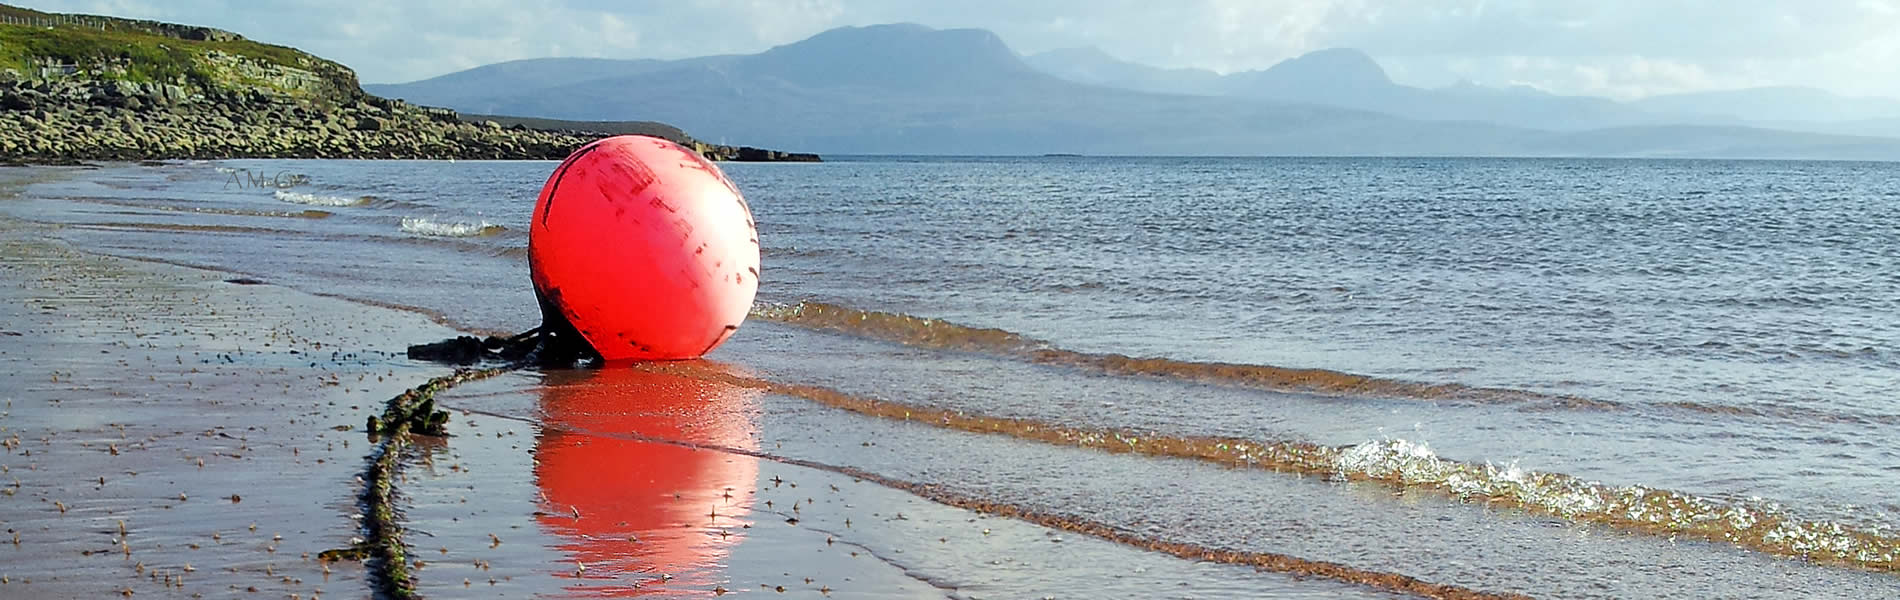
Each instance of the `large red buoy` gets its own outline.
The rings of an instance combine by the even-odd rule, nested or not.
[[[529,241],[532,282],[545,311],[557,311],[604,360],[663,360],[696,358],[712,350],[736,331],[750,309],[758,286],[760,254],[754,223],[743,197],[717,167],[692,150],[663,139],[641,136],[617,136],[596,141],[574,152],[557,167],[541,191],[532,216]]]

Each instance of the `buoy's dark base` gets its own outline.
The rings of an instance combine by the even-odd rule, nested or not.
[[[572,366],[585,364],[596,365],[602,362],[601,356],[585,339],[550,299],[537,288],[535,294],[544,319],[536,331],[540,332],[541,341],[537,355],[542,366],[562,365]]]
[[[572,367],[587,366],[601,363],[600,356],[549,302],[537,292],[537,297],[543,310],[543,322],[541,326],[508,338],[461,336],[434,343],[414,345],[407,348],[407,356],[412,359],[458,365],[470,365],[487,362],[500,362],[515,366]]]

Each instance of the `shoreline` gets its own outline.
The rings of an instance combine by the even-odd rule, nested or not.
[[[376,578],[361,562],[320,560],[323,551],[353,546],[370,511],[357,502],[369,442],[362,424],[393,396],[450,368],[406,360],[402,345],[460,334],[419,314],[276,286],[233,284],[230,272],[85,252],[46,234],[53,226],[0,217],[0,248],[16,259],[1,269],[0,316],[8,325],[0,337],[0,387],[12,389],[0,414],[1,472],[16,483],[0,502],[0,522],[21,535],[18,545],[0,545],[0,590],[36,597],[91,597],[159,592],[210,597],[257,593],[310,598],[370,595]],[[1194,561],[940,502],[930,495],[849,470],[832,470],[767,453],[756,436],[786,427],[754,415],[760,392],[627,369],[520,372],[446,391],[438,401],[451,412],[451,438],[415,437],[394,482],[417,591],[435,597],[651,592],[712,596],[744,590],[817,598],[927,598],[950,590],[1040,592],[1122,575],[1108,564],[1208,577],[1206,593],[1254,576],[1252,567]],[[1368,590],[1332,580],[1301,583],[1270,578],[1257,583],[1357,597]],[[1046,547],[1079,552],[1055,562],[1020,562],[993,575],[984,561],[1042,554]],[[649,478],[600,478],[601,469],[647,469],[650,465],[684,465]],[[528,418],[483,413],[494,402]]]
[[[9,389],[0,412],[0,477],[11,481],[0,501],[0,523],[20,537],[0,548],[0,594],[45,597],[187,596],[359,597],[374,594],[379,580],[363,561],[322,559],[324,551],[353,547],[374,510],[358,503],[365,461],[374,456],[363,422],[384,410],[386,400],[451,368],[406,360],[401,344],[459,334],[420,315],[276,286],[232,283],[224,271],[88,253],[44,236],[46,225],[0,217],[0,248],[15,260],[1,268],[0,313],[0,386]],[[745,414],[758,393],[730,387],[688,387],[686,396],[660,391],[637,369],[521,372],[444,391],[437,402],[451,412],[450,437],[412,437],[394,479],[396,513],[405,530],[408,573],[422,597],[569,596],[648,593],[713,597],[747,590],[809,598],[930,598],[992,586],[1024,592],[1082,578],[1033,568],[1025,574],[977,576],[988,553],[1016,555],[1063,539],[1041,525],[950,505],[874,479],[720,447],[754,447],[757,424]],[[1183,569],[1227,580],[1253,572],[1250,567],[1190,562],[1080,535],[1062,545],[1119,557],[1157,573]],[[477,407],[497,401],[548,412],[541,418],[500,417]],[[710,419],[683,421],[658,417],[705,401],[716,397]],[[650,477],[601,478],[601,469],[645,469],[671,464]],[[604,421],[637,435],[658,426],[669,439],[644,440],[594,426]],[[1318,582],[1307,584],[1357,598],[1355,586]],[[1103,568],[1077,556],[1061,569]],[[628,394],[660,394],[636,405],[624,402]],[[938,554],[945,542],[964,552]]]

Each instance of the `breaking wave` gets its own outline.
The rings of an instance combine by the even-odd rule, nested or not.
[[[401,220],[400,229],[405,233],[435,237],[475,237],[499,234],[507,229],[503,226],[494,224],[484,220],[475,222],[459,221],[436,221],[428,218],[406,217]]]
[[[975,433],[1002,435],[1024,440],[1110,452],[1204,461],[1217,464],[1388,485],[1394,488],[1431,491],[1459,501],[1528,511],[1571,521],[1660,536],[1700,538],[1782,556],[1837,563],[1890,572],[1900,571],[1900,536],[1880,529],[1865,529],[1832,521],[1802,519],[1780,504],[1758,498],[1725,500],[1638,485],[1613,486],[1561,473],[1525,470],[1515,466],[1471,463],[1441,458],[1424,444],[1401,439],[1387,439],[1334,447],[1305,441],[1265,441],[1226,437],[1173,436],[1138,430],[1080,427],[1035,419],[978,415],[966,411],[862,397],[820,386],[778,382],[730,373],[702,364],[663,364],[638,367],[797,397],[858,414]]]
[[[361,205],[369,202],[372,198],[365,196],[353,197],[330,196],[280,190],[276,190],[273,195],[277,200],[290,203],[320,206],[340,207]]]

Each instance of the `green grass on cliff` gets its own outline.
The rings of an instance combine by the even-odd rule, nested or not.
[[[206,87],[213,85],[215,80],[205,55],[213,50],[288,67],[310,70],[324,62],[294,49],[246,40],[224,41],[194,41],[130,30],[105,30],[72,26],[40,27],[0,24],[0,69],[14,69],[30,76],[35,75],[32,65],[35,58],[89,68],[102,63],[124,67],[124,73],[107,72],[106,77],[141,82],[175,82],[182,75],[188,83]]]
[[[201,54],[186,46],[188,42],[153,35],[95,30],[72,27],[36,27],[0,25],[0,69],[11,68],[32,76],[34,58],[84,66],[102,63],[124,65],[127,71],[113,77],[136,81],[172,81],[180,75],[200,83],[207,83],[209,79],[198,59]]]

